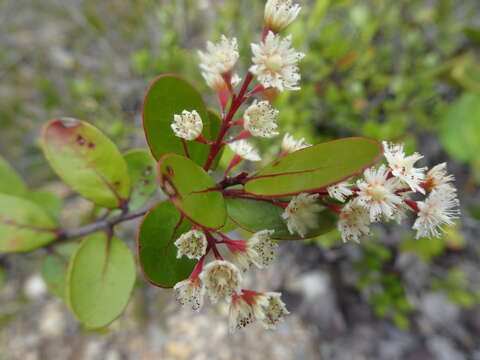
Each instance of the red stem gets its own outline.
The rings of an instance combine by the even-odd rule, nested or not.
[[[250,137],[251,137],[251,135],[250,131],[246,130],[243,130],[234,138],[228,141],[228,143],[231,143],[239,140],[246,139]],[[233,125],[237,124],[236,123],[236,122],[232,124]]]
[[[262,36],[262,40],[263,42],[266,38],[269,32],[270,31],[271,31],[268,26],[265,26],[263,30]]]
[[[332,204],[323,200],[321,200],[322,204],[323,204],[329,208],[329,209],[338,214],[340,214],[342,210],[342,206],[338,205]]]
[[[223,260],[223,258],[219,252],[216,246],[217,241],[212,235],[210,232],[204,229],[204,232],[207,238],[209,246],[212,250],[216,259],[219,260]]]
[[[421,212],[420,211],[420,210],[416,202],[414,201],[408,200],[404,200],[407,205],[414,211],[417,213]]]
[[[193,280],[197,279],[200,273],[202,272],[203,268],[204,261],[206,257],[206,255],[202,256],[195,266],[192,272],[189,277],[189,279]],[[207,254],[209,250],[210,249],[207,249]]]
[[[227,132],[231,126],[231,121],[239,108],[245,100],[245,93],[247,90],[249,85],[253,79],[253,74],[249,72],[246,77],[244,81],[241,89],[238,96],[233,96],[232,102],[228,113],[223,119],[221,128],[216,140],[211,146],[210,151],[204,168],[205,172],[209,170],[215,158],[218,154],[221,149],[224,145],[223,140]]]

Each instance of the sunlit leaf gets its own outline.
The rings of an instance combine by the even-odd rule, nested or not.
[[[276,161],[253,175],[245,186],[245,191],[259,196],[272,197],[291,195],[323,188],[332,184],[342,181],[360,173],[366,168],[371,166],[380,159],[382,152],[381,144],[375,140],[361,137],[355,137],[336,140],[312,146],[292,153]]]
[[[4,158],[0,156],[0,193],[17,196],[23,196],[27,193],[28,189],[23,180],[17,173],[13,168]]]
[[[63,203],[61,199],[50,191],[42,190],[37,190],[31,192],[27,194],[27,198],[34,202],[42,208],[54,219],[58,219],[60,215],[62,208]]]
[[[199,166],[189,159],[183,156],[175,154],[167,154],[159,161],[160,185],[166,194],[169,195],[176,207],[187,217],[194,222],[208,228],[217,229],[221,227],[225,224],[226,216],[225,202],[222,194],[214,180]]]
[[[126,163],[115,145],[95,127],[85,122],[69,118],[61,118],[50,122],[46,125],[43,135],[43,147],[45,155],[55,171],[67,184],[84,197],[99,205],[109,208],[118,208],[125,204],[130,194],[130,181]]]
[[[68,266],[70,257],[74,253],[78,246],[78,243],[67,243],[62,245],[61,245],[54,248],[54,252],[44,257],[41,264],[41,275],[49,290],[52,294],[61,298],[65,298],[65,285]]]
[[[140,228],[138,239],[138,252],[139,260],[144,275],[149,282],[157,286],[166,288],[172,287],[178,282],[187,278],[193,269],[196,262],[185,257],[177,259],[177,248],[173,242],[183,233],[189,231],[192,225],[191,222],[181,216],[180,212],[173,206],[171,202],[163,202],[151,210],[145,217]]]
[[[40,207],[36,204],[26,199],[4,194],[0,194],[0,253],[11,252],[20,252],[29,251],[45,245],[54,240],[57,236],[57,225],[47,213]]]
[[[107,325],[114,320],[122,313],[128,302],[135,280],[135,261],[129,248],[118,237],[113,237],[109,240],[105,233],[95,233],[85,238],[70,260],[68,271],[66,289],[66,295],[70,308],[77,320],[87,328],[99,328]]]

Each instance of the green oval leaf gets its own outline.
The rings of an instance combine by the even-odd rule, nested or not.
[[[63,203],[61,199],[56,195],[50,191],[42,190],[36,190],[27,194],[27,196],[30,200],[34,202],[46,211],[52,218],[56,220],[59,218],[62,208]]]
[[[336,228],[337,216],[331,211],[326,208],[322,211],[318,213],[317,220],[317,227],[308,231],[304,238],[299,237],[298,234],[290,234],[285,222],[281,216],[284,210],[280,207],[268,201],[249,199],[226,199],[228,214],[229,218],[240,227],[252,233],[267,229],[275,231],[271,238],[278,240],[296,240],[315,237],[331,231]]]
[[[71,259],[68,270],[66,289],[66,294],[69,306],[78,321],[86,327],[91,329],[104,327],[114,320],[122,313],[128,302],[135,280],[135,262],[129,248],[118,237],[113,237],[109,240],[105,233],[95,233],[85,238]]]
[[[0,194],[0,253],[15,252],[23,252],[33,250],[52,242],[57,236],[57,227],[55,223],[47,213],[36,204],[28,200],[13,196],[4,194]]]
[[[65,296],[65,286],[69,260],[72,255],[78,247],[78,243],[67,243],[62,245],[55,247],[55,253],[50,254],[43,258],[41,264],[40,269],[42,277],[47,286],[50,293],[63,299]]]
[[[117,208],[124,205],[130,194],[130,181],[126,163],[115,145],[105,135],[92,125],[79,120],[68,118],[61,118],[50,122],[46,125],[43,135],[43,149],[46,157],[55,171],[67,184],[84,197],[99,205],[109,208]]]
[[[170,196],[171,200],[182,213],[193,222],[211,229],[217,229],[221,227],[225,224],[226,216],[226,208],[223,196],[215,181],[199,166],[189,159],[183,156],[175,154],[166,154],[159,162],[159,177],[160,185],[166,194]]]
[[[201,97],[197,90],[191,86],[188,82],[177,76],[173,75],[162,75],[153,81],[148,90],[143,103],[143,121],[146,138],[153,155],[157,160],[167,153],[175,153],[187,156],[197,163],[203,166],[206,161],[209,150],[208,146],[197,142],[185,141],[175,136],[171,128],[175,113],[180,115],[183,110],[191,111],[196,110],[202,119],[203,123],[203,135],[206,139],[213,140],[215,135],[214,131],[216,126],[211,126],[211,121]]]
[[[141,268],[146,279],[154,285],[161,287],[168,288],[173,287],[176,283],[186,279],[192,271],[197,261],[183,257],[177,260],[177,248],[173,242],[183,233],[189,231],[192,225],[186,218],[184,218],[171,202],[163,202],[151,210],[144,218],[140,228],[138,239],[138,255]]]
[[[145,205],[157,189],[156,177],[155,172],[156,162],[148,150],[133,150],[126,153],[124,156],[129,171],[132,187],[132,191],[129,202],[129,209],[134,210],[138,209]]]
[[[26,185],[21,177],[17,173],[13,168],[4,158],[0,156],[0,193],[17,196],[24,196],[28,190]]]
[[[274,162],[251,177],[245,185],[245,191],[251,194],[268,197],[288,196],[323,188],[339,182],[358,174],[379,160],[383,152],[381,144],[377,140],[361,137],[355,137],[336,140],[319,144],[294,152]]]

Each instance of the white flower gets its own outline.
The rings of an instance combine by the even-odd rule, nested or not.
[[[458,218],[461,212],[458,210],[459,202],[456,196],[456,192],[454,190],[446,191],[444,189],[432,191],[425,201],[417,202],[417,205],[419,209],[418,217],[412,228],[418,232],[416,238],[429,237],[439,237],[443,230],[442,225],[453,225],[453,220]]]
[[[252,235],[247,241],[247,245],[253,248],[257,255],[252,258],[252,262],[259,268],[264,268],[268,266],[272,263],[275,258],[275,252],[279,245],[273,241],[270,237],[274,232],[273,230],[263,230]]]
[[[263,306],[264,317],[259,319],[263,326],[267,329],[271,329],[275,328],[278,323],[283,320],[285,315],[289,314],[288,310],[283,302],[280,298],[282,294],[275,292],[267,292],[263,294],[267,297],[268,301],[268,305]]]
[[[370,228],[369,229],[370,221],[369,214],[365,208],[357,204],[357,201],[354,200],[347,203],[342,209],[339,215],[339,219],[337,225],[339,231],[340,231],[343,242],[352,241],[359,242],[359,240],[363,235],[369,236],[371,235]]]
[[[278,127],[275,121],[278,115],[279,111],[273,108],[268,101],[264,101],[258,102],[255,100],[253,104],[248,107],[243,116],[244,124],[245,129],[247,130],[254,136],[268,138],[276,137],[279,133],[274,130]]]
[[[177,301],[182,305],[189,303],[191,304],[193,310],[199,311],[203,305],[204,297],[205,293],[205,289],[202,285],[200,279],[196,278],[194,279],[188,279],[177,283],[174,287],[175,292]]]
[[[186,233],[182,234],[174,243],[177,248],[177,258],[182,258],[180,257],[185,256],[191,259],[200,259],[206,252],[207,244],[207,240],[205,235],[202,231],[196,230],[191,230]]]
[[[242,158],[246,160],[253,161],[258,161],[262,160],[258,152],[248,141],[244,140],[239,140],[233,142],[229,144],[229,146],[234,153]]]
[[[217,72],[202,72],[202,75],[206,82],[209,87],[217,91],[221,91],[228,90],[228,88],[227,84],[222,76],[222,75]],[[231,86],[234,88],[240,83],[241,79],[236,73],[232,75],[231,82]]]
[[[243,270],[247,270],[253,263],[259,268],[266,268],[275,258],[275,251],[278,246],[270,237],[274,232],[273,230],[264,230],[254,233],[247,241],[234,241],[235,246],[228,246],[233,252],[236,264]]]
[[[203,123],[201,118],[199,114],[194,110],[191,112],[184,110],[181,115],[174,115],[174,121],[171,125],[171,127],[174,132],[176,136],[182,138],[186,140],[194,140],[200,136],[202,132],[203,128]]]
[[[257,320],[267,329],[273,329],[281,321],[282,321],[285,315],[289,314],[283,302],[280,298],[282,294],[275,292],[268,292],[262,293],[246,290],[242,290],[242,295],[233,295],[231,301],[229,315],[229,328],[230,332],[233,332],[237,329],[241,329],[254,322]]]
[[[449,183],[454,181],[455,177],[451,174],[447,174],[447,163],[442,163],[435,166],[431,169],[428,172],[425,179],[425,183],[424,187],[429,191],[436,190],[443,188],[445,189],[453,186]]]
[[[236,329],[241,329],[247,326],[255,321],[256,319],[253,309],[242,296],[238,295],[234,295],[231,301],[229,311],[229,332],[234,333]]]
[[[388,178],[389,169],[382,165],[376,170],[372,168],[365,170],[364,174],[365,180],[357,180],[357,186],[360,190],[358,194],[358,204],[366,208],[369,212],[371,222],[378,221],[382,215],[389,219],[393,219],[395,212],[403,201],[401,197],[395,193],[399,180],[393,177],[389,179]]]
[[[323,208],[317,201],[319,194],[314,194],[301,193],[292,199],[282,215],[282,219],[286,220],[288,229],[291,234],[298,233],[301,237],[305,236],[309,229],[314,228],[317,224],[317,212],[321,211]]]
[[[302,149],[311,146],[311,145],[306,143],[304,137],[297,141],[293,136],[292,136],[288,133],[286,133],[283,138],[281,146],[283,151],[286,153],[291,153]]]
[[[327,188],[327,191],[330,197],[335,199],[341,202],[345,202],[346,198],[354,194],[354,192],[349,188],[351,188],[351,184],[347,182],[342,182],[335,185],[331,186]]]
[[[236,38],[229,39],[222,34],[220,42],[215,44],[209,41],[207,43],[207,52],[205,53],[201,51],[198,52],[201,60],[200,66],[203,71],[212,73],[225,74],[232,70],[239,57],[238,46]]]
[[[230,333],[234,332],[245,327],[259,319],[263,319],[265,317],[264,312],[262,307],[269,305],[268,297],[260,293],[252,292],[254,291],[243,290],[243,295],[233,295],[231,299],[229,313],[229,329]]]
[[[298,15],[301,9],[301,7],[297,4],[292,4],[292,0],[268,0],[266,5],[264,14],[265,22],[268,28],[276,32],[282,31],[292,23]]]
[[[242,277],[238,268],[233,264],[227,261],[221,260],[216,260],[207,264],[200,275],[200,277],[204,284],[212,303],[216,303],[220,299],[227,298],[240,291],[240,284],[242,280]]]
[[[400,179],[407,184],[414,191],[425,193],[425,190],[419,185],[423,182],[425,175],[424,173],[427,168],[416,168],[412,165],[420,159],[424,157],[418,153],[407,156],[406,157],[403,148],[403,144],[401,145],[388,144],[387,142],[383,142],[385,159],[386,158],[392,171],[392,174]]]
[[[291,35],[283,39],[271,32],[269,32],[265,40],[259,44],[252,44],[251,47],[254,56],[252,60],[253,64],[250,68],[250,72],[257,76],[258,81],[266,88],[274,87],[281,91],[286,90],[300,90],[297,84],[301,77],[298,71],[298,63],[305,55],[290,48],[291,42]]]

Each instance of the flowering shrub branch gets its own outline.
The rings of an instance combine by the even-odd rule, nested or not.
[[[257,177],[246,172],[229,178],[228,173],[242,161],[260,161],[260,154],[249,141],[249,137],[272,138],[278,135],[276,119],[279,113],[268,102],[255,100],[248,106],[240,120],[233,120],[241,106],[255,94],[259,94],[269,89],[280,91],[299,89],[298,83],[300,79],[298,63],[304,55],[291,48],[291,37],[281,38],[279,34],[294,20],[301,8],[290,1],[268,0],[265,9],[266,25],[260,43],[251,45],[253,55],[252,63],[238,93],[234,89],[241,81],[234,68],[239,56],[236,39],[223,36],[218,44],[208,43],[206,52],[200,52],[202,74],[208,85],[216,91],[222,110],[221,129],[213,143],[206,142],[202,134],[202,121],[192,122],[187,116],[182,122],[179,114],[175,116],[175,122],[172,126],[176,135],[186,140],[195,140],[189,135],[195,133],[197,141],[211,147],[203,170],[210,170],[214,160],[224,146],[228,145],[235,154],[225,171],[223,180],[217,185],[225,198],[265,201],[283,210],[282,218],[291,234],[304,238],[310,230],[316,228],[318,213],[326,208],[339,216],[338,228],[344,241],[359,241],[362,236],[370,235],[370,224],[385,220],[395,220],[400,222],[407,210],[414,210],[418,217],[413,227],[417,232],[417,237],[438,236],[442,225],[451,225],[458,214],[455,188],[451,184],[453,177],[446,174],[446,165],[440,165],[425,174],[426,168],[415,168],[415,163],[423,157],[416,153],[406,157],[402,145],[383,144],[387,165],[367,168],[355,184],[345,181],[328,186],[297,193],[289,202],[278,198],[263,198],[242,189],[228,189],[237,185],[244,185]],[[257,320],[268,328],[273,327],[287,312],[278,293],[260,293],[240,288],[241,272],[249,269],[253,263],[260,268],[267,266],[274,258],[276,244],[271,240],[275,230],[266,229],[256,232],[247,240],[232,240],[220,231],[211,232],[207,227],[198,224],[208,239],[208,249],[205,237],[200,236],[192,237],[189,232],[180,236],[176,242],[179,257],[183,254],[188,256],[191,248],[204,250],[194,256],[201,259],[191,274],[200,272],[200,280],[195,276],[188,286],[198,288],[203,286],[206,291],[195,290],[195,301],[191,300],[193,290],[185,292],[183,281],[176,285],[177,295],[181,303],[191,302],[196,310],[200,309],[204,292],[215,302],[222,298],[230,302],[230,330],[241,328]],[[310,146],[302,139],[297,141],[287,133],[283,140],[281,158]],[[225,245],[232,258],[231,262],[224,260],[216,245]],[[409,193],[428,194],[426,201],[413,201],[409,199]],[[239,133],[225,140],[230,130],[235,127],[244,127]],[[202,268],[209,251],[213,251],[215,260]],[[249,86],[256,79],[260,84],[248,93]]]
[[[208,86],[215,91],[220,105],[220,115],[206,108],[201,97],[191,85],[178,76],[162,75],[149,87],[143,106],[144,129],[153,157],[145,152],[122,156],[114,145],[96,128],[79,120],[67,118],[56,119],[46,125],[42,139],[45,155],[58,175],[81,195],[103,208],[121,210],[120,215],[110,216],[75,230],[62,230],[35,206],[23,201],[17,203],[29,210],[0,216],[0,226],[10,226],[8,231],[24,229],[26,218],[34,220],[29,229],[42,229],[24,236],[29,240],[18,245],[10,238],[0,244],[2,251],[27,251],[53,242],[86,237],[70,261],[67,279],[67,295],[71,309],[80,321],[92,327],[103,327],[120,314],[127,302],[134,281],[123,283],[123,278],[133,279],[135,266],[122,267],[122,263],[133,264],[131,255],[114,236],[114,227],[121,222],[144,216],[138,235],[138,258],[146,279],[156,286],[174,289],[179,303],[200,311],[207,296],[212,303],[227,301],[230,307],[229,327],[232,332],[257,321],[268,329],[274,328],[288,313],[280,293],[247,289],[242,286],[245,273],[253,267],[264,269],[275,260],[279,240],[295,240],[315,237],[337,228],[343,240],[357,242],[369,235],[371,224],[393,220],[400,223],[409,211],[417,214],[413,227],[419,237],[436,237],[459,216],[457,193],[444,163],[429,169],[414,166],[423,156],[417,153],[406,155],[403,146],[361,137],[341,139],[314,145],[286,133],[281,143],[281,151],[274,162],[260,170],[233,172],[244,161],[257,162],[262,158],[250,139],[272,139],[280,135],[279,112],[269,101],[257,98],[269,90],[284,91],[300,89],[299,61],[306,55],[291,48],[292,37],[280,35],[296,19],[301,7],[290,0],[268,0],[265,7],[265,25],[260,42],[251,44],[252,60],[244,79],[235,72],[235,65],[240,57],[237,40],[223,35],[218,43],[207,42],[206,51],[199,51],[200,70]],[[169,200],[144,208],[152,189],[145,187],[157,181]],[[219,182],[211,177],[226,146],[234,153]],[[98,278],[95,271],[85,271],[85,259],[96,258],[90,265],[109,276]],[[89,290],[93,286],[104,289],[104,297],[99,299]],[[108,314],[96,310],[100,301],[110,309]],[[232,231],[237,227],[247,231],[244,239]],[[424,196],[424,200],[412,200],[412,195]],[[128,274],[116,273],[117,269],[127,269]],[[8,203],[12,199],[0,197],[0,202]],[[383,156],[386,161],[376,166]]]

